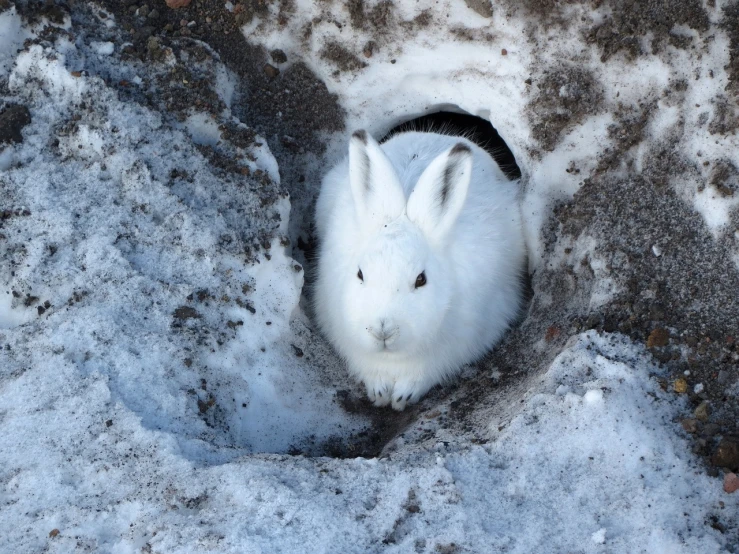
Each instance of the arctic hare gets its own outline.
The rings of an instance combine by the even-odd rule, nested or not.
[[[480,357],[496,343],[519,313],[522,299],[522,271],[525,255],[516,182],[509,181],[489,154],[465,138],[425,132],[402,132],[381,145],[362,129],[351,136],[348,156],[325,175],[316,209],[316,224],[320,245],[314,307],[319,326],[347,363],[350,373],[365,384],[369,399],[379,407],[390,403],[395,410],[403,410],[408,402],[416,402],[433,386],[456,375],[463,365]]]

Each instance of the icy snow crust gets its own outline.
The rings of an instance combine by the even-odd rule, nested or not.
[[[283,452],[310,435],[318,441],[365,426],[339,409],[334,396],[339,377],[321,372],[321,358],[296,355],[311,333],[298,304],[303,274],[282,247],[290,207],[284,196],[265,207],[253,181],[224,176],[209,164],[196,146],[219,140],[209,116],[193,114],[182,127],[164,114],[122,100],[95,75],[72,75],[70,66],[89,56],[115,74],[121,62],[107,45],[85,43],[84,34],[74,44],[61,38],[52,46],[31,45],[0,68],[9,78],[6,99],[28,105],[32,118],[21,145],[6,145],[0,156],[0,208],[13,211],[0,230],[0,523],[1,552],[495,552],[589,552],[708,553],[725,551],[726,537],[705,523],[713,518],[737,520],[739,509],[701,469],[675,426],[681,404],[663,392],[654,379],[658,371],[641,347],[616,334],[601,336],[593,331],[573,336],[527,395],[508,424],[486,430],[491,442],[479,445],[431,440],[405,449],[401,438],[379,459],[306,458],[253,452]],[[370,81],[337,82],[350,114],[349,126],[365,126],[377,132],[394,123],[392,114],[409,112],[453,95],[467,111],[482,113],[502,98],[517,99],[517,84],[504,73],[522,76],[527,57],[516,48],[519,26],[512,22],[499,39],[509,49],[497,88],[472,88],[473,71],[449,74],[461,58],[480,65],[492,50],[434,42],[430,31],[397,55],[397,63],[374,66]],[[538,205],[529,225],[534,253],[546,207],[559,196],[573,193],[578,183],[546,178],[559,161],[554,154],[536,162],[525,155],[528,137],[520,131],[520,105],[495,119],[534,183],[528,205]],[[32,31],[10,9],[0,14],[0,52],[14,51]],[[593,270],[603,272],[590,302],[603,304],[615,293],[590,241],[585,238],[574,250],[592,253]],[[252,157],[271,180],[278,192],[276,165],[264,143]],[[481,18],[456,3],[453,15],[468,26]],[[244,255],[254,239],[269,237],[270,250]],[[579,135],[568,138],[562,148],[578,149],[592,139]],[[605,132],[605,115],[593,118],[592,130]],[[401,81],[401,91],[377,86]],[[382,91],[371,101],[363,91]],[[309,15],[313,3],[298,6]]]
[[[287,256],[281,243],[289,214],[289,202],[278,194],[276,204],[266,207],[261,200],[265,184],[215,174],[186,135],[166,123],[160,114],[120,100],[98,77],[73,76],[66,66],[67,57],[86,55],[64,41],[55,50],[34,45],[18,56],[8,84],[15,100],[29,104],[33,119],[22,146],[6,148],[10,167],[2,174],[3,207],[28,209],[29,215],[12,217],[4,229],[0,324],[4,337],[3,371],[6,376],[32,369],[63,380],[102,380],[110,389],[110,402],[121,403],[140,416],[142,426],[174,433],[184,454],[199,463],[212,463],[250,451],[285,451],[312,435],[320,441],[342,429],[363,427],[336,409],[333,392],[317,385],[316,376],[296,354],[305,320],[294,316],[302,286],[303,269]],[[270,253],[250,262],[247,249],[258,239],[271,241]]]

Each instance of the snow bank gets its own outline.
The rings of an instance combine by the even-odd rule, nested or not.
[[[304,318],[295,317],[303,281],[303,270],[285,252],[284,239],[290,205],[281,192],[273,159],[263,145],[256,147],[249,166],[272,177],[260,180],[216,171],[194,145],[216,140],[219,130],[206,114],[188,119],[192,140],[160,114],[119,98],[99,77],[74,74],[66,67],[67,59],[87,54],[62,40],[56,49],[35,45],[18,55],[8,82],[13,99],[30,107],[33,122],[23,129],[24,143],[5,148],[12,161],[3,176],[4,205],[15,212],[3,227],[0,318],[3,367],[6,377],[30,369],[35,388],[58,387],[44,379],[97,380],[112,407],[119,404],[136,414],[144,427],[173,433],[186,456],[205,464],[248,452],[298,449],[308,438],[317,442],[365,425],[337,409],[335,389],[319,385],[326,377],[297,355],[308,331]],[[248,254],[266,245],[267,251],[256,256]]]

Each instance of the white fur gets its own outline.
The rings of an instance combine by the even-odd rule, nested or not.
[[[315,311],[319,326],[348,364],[349,371],[366,385],[368,397],[377,405],[403,410],[407,402],[415,402],[433,386],[456,375],[463,365],[480,357],[499,340],[520,311],[522,294],[521,274],[525,256],[516,183],[508,180],[490,155],[467,139],[432,133],[411,132],[399,134],[380,146],[367,133],[357,132],[350,139],[349,155],[325,176],[316,209],[316,226],[320,242],[317,280],[314,293]],[[415,289],[416,278],[425,271],[426,285]],[[356,276],[361,268],[363,281]]]

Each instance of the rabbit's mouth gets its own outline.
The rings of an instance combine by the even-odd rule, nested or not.
[[[393,341],[377,341],[375,353],[383,358],[389,358],[398,359],[399,357],[403,357],[404,350],[397,342]]]
[[[377,340],[375,344],[376,344],[377,348],[380,352],[388,352],[386,353],[392,352],[397,349],[393,347],[394,339],[387,339],[385,340]]]

